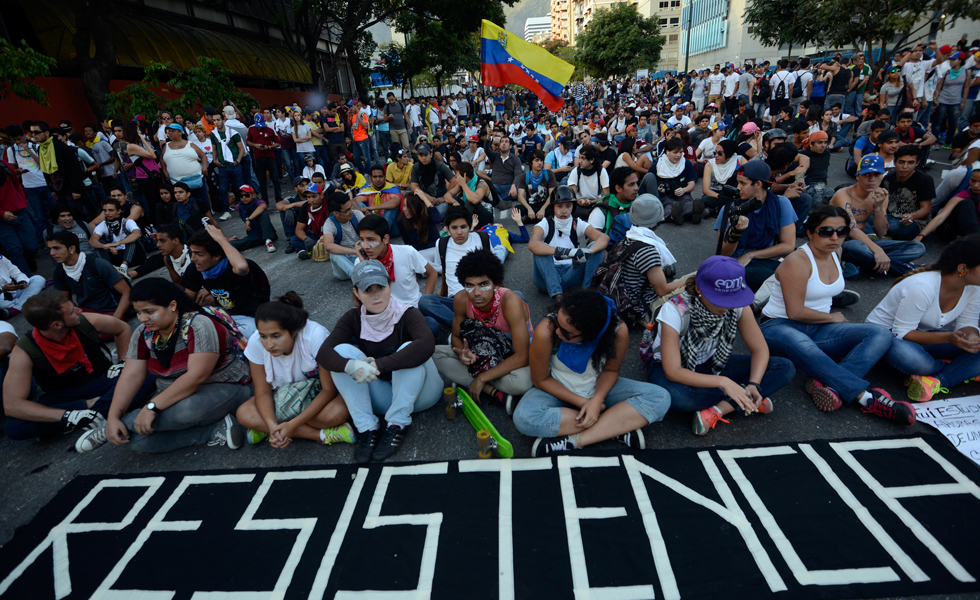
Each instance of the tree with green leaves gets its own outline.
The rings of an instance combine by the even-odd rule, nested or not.
[[[615,76],[625,76],[640,68],[657,65],[666,38],[660,34],[659,20],[655,18],[646,18],[639,14],[635,5],[619,3],[609,8],[599,8],[582,33],[577,36],[575,56],[587,73],[600,77]]]
[[[442,23],[432,23],[410,38],[404,51],[407,69],[414,75],[427,71],[433,76],[438,95],[442,96],[442,83],[460,70],[473,70],[479,67],[479,57],[471,32],[461,32],[445,28]]]
[[[745,22],[754,28],[751,36],[766,46],[779,48],[785,45],[789,46],[787,54],[791,56],[793,46],[802,46],[820,41],[824,35],[824,30],[816,19],[812,18],[809,14],[811,0],[749,0],[744,15]]]
[[[56,64],[55,59],[46,56],[32,49],[25,40],[21,40],[20,46],[15,46],[9,43],[6,39],[0,38],[0,100],[5,99],[11,94],[23,99],[33,101],[45,106],[51,106],[47,99],[49,92],[34,82],[34,78],[47,76]]]

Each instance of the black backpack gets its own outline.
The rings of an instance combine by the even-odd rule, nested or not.
[[[801,77],[797,76],[794,85],[793,83],[792,98],[798,98],[803,96],[803,91]]]
[[[442,268],[443,277],[446,278],[446,255],[449,241],[451,236],[440,237],[437,246]],[[489,234],[483,231],[478,232],[482,242],[484,250],[491,250],[491,244]]]
[[[769,98],[770,93],[771,89],[769,81],[766,77],[760,77],[756,87],[757,91],[756,97],[757,101],[764,101]]]
[[[547,234],[543,239],[544,243],[549,244],[554,237],[556,230],[554,215],[553,214],[549,216],[546,216],[546,220],[549,224],[549,230]],[[578,248],[578,236],[574,220],[573,222],[569,237],[573,248]],[[575,217],[571,217],[570,218],[575,219]]]
[[[594,274],[591,284],[598,292],[614,301],[619,315],[630,326],[635,326],[641,323],[646,314],[646,307],[643,303],[628,295],[624,287],[620,282],[620,278],[624,264],[634,253],[648,245],[636,240],[623,239],[610,249]]]
[[[785,77],[779,79],[780,80],[775,90],[774,94],[773,99],[780,100],[787,98],[786,91]]]

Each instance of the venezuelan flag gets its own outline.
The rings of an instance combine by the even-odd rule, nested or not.
[[[498,87],[508,84],[517,84],[529,90],[537,96],[547,108],[553,112],[559,112],[565,101],[561,96],[564,87],[568,82],[574,70],[574,66],[554,56],[539,46],[525,41],[487,20],[483,20],[481,32],[481,77],[483,85]]]

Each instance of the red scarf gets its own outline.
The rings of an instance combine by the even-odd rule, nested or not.
[[[390,243],[388,244],[386,253],[378,259],[384,266],[391,282],[395,281],[393,258],[393,251]]]
[[[500,310],[502,298],[505,290],[498,287],[495,291],[492,299],[489,311],[484,312],[470,302],[475,316],[486,326],[492,328],[498,317]]]
[[[31,334],[33,339],[54,369],[57,374],[61,375],[79,363],[85,367],[88,373],[92,373],[94,369],[84,350],[74,329],[70,329],[63,343],[59,344],[43,337],[35,327]]]

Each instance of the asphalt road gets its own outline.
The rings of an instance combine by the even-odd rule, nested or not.
[[[65,484],[77,475],[185,471],[350,463],[354,447],[347,445],[324,446],[299,440],[281,451],[264,444],[232,451],[224,447],[199,446],[159,455],[139,454],[109,445],[84,456],[68,451],[78,434],[72,434],[53,442],[0,440],[0,545],[9,542],[16,528],[27,523]],[[774,396],[774,414],[732,418],[730,425],[722,423],[702,438],[692,434],[690,414],[669,414],[663,422],[651,424],[644,429],[648,449],[666,449],[796,442],[809,440],[893,436],[932,431],[927,425],[902,426],[861,412],[855,404],[830,414],[817,410],[803,390],[804,376],[799,372],[794,382]],[[277,253],[269,254],[261,247],[245,253],[270,275],[273,296],[293,289],[302,294],[312,319],[330,328],[351,305],[351,283],[335,281],[328,263],[298,262],[296,254],[285,254],[285,241],[280,237]],[[464,418],[446,420],[441,402],[427,412],[415,415],[413,427],[395,461],[434,461],[475,458],[478,450],[474,430]],[[698,225],[662,224],[657,230],[679,260],[678,273],[689,273],[714,252],[715,243],[708,220]],[[511,255],[506,262],[505,286],[525,292],[535,323],[545,315],[550,299],[532,286],[530,254],[523,245],[517,245],[517,255]],[[860,303],[843,310],[850,321],[862,321],[888,290],[892,277],[849,279],[847,287],[862,294]],[[520,434],[502,408],[493,405],[484,409],[499,431],[514,444],[517,457],[528,457],[533,440]],[[901,376],[885,367],[877,367],[867,376],[874,386],[888,390],[897,398],[905,396]],[[634,332],[621,376],[645,380],[645,369],[637,354],[640,332]],[[830,185],[852,182],[843,172],[844,154],[833,155]],[[980,383],[955,386],[949,397],[980,394]],[[932,152],[939,162],[928,172],[938,181],[948,152]],[[921,264],[937,259],[941,248],[939,242],[931,240]],[[222,225],[231,235],[244,233],[237,217]],[[20,315],[11,321],[19,333],[29,328]],[[47,258],[41,256],[42,274],[51,275]],[[273,222],[279,231],[279,219],[273,215]],[[742,344],[735,352],[748,352]],[[611,442],[598,447],[616,447]]]

